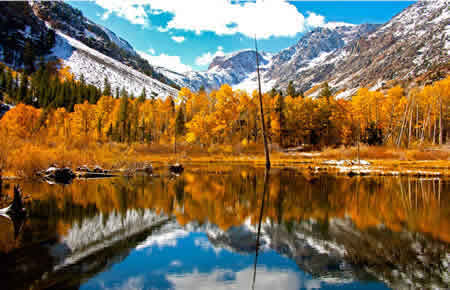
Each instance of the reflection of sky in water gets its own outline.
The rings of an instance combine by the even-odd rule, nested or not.
[[[80,289],[211,289],[215,290],[226,289],[251,289],[253,274],[254,253],[250,254],[242,254],[233,252],[227,249],[220,249],[213,246],[204,233],[190,233],[180,230],[175,233],[157,237],[154,241],[150,237],[134,250],[125,260],[86,282]],[[387,289],[378,283],[344,282],[325,283],[300,270],[294,261],[280,255],[272,250],[265,250],[259,254],[255,289],[314,289],[318,288],[327,289]]]

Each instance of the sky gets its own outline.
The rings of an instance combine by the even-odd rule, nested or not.
[[[413,1],[305,1],[270,0],[93,0],[89,1],[65,1],[71,5],[81,10],[86,17],[95,22],[108,28],[130,43],[139,54],[155,66],[163,66],[178,72],[206,70],[214,57],[243,49],[254,48],[254,37],[258,38],[258,46],[260,50],[271,53],[276,53],[296,43],[304,33],[312,29],[329,25],[338,22],[353,24],[372,23],[384,23],[413,3]]]

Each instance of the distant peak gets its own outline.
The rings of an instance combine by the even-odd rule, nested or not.
[[[335,29],[339,27],[354,27],[358,25],[344,22],[329,22],[325,24],[322,27],[330,29]]]

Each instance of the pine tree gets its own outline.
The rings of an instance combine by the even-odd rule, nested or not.
[[[45,46],[46,44],[47,49],[51,49],[54,46],[55,42],[55,33],[53,29],[49,29],[47,34],[46,37],[46,41]]]
[[[3,70],[0,74],[0,88],[5,89],[6,83],[6,72],[4,71]]]
[[[113,135],[113,127],[111,122],[110,125],[106,133],[106,137],[110,140],[112,139]]]
[[[180,136],[184,135],[185,131],[185,119],[183,109],[181,106],[177,112],[175,125],[176,133],[177,136]]]
[[[119,137],[120,135],[120,141],[124,141],[125,136],[129,135],[127,133],[128,126],[127,125],[129,109],[129,106],[128,97],[126,93],[125,95],[123,95],[120,101],[120,105],[118,115],[119,113],[118,119],[120,130]]]
[[[278,94],[276,89],[274,86],[271,90],[270,92],[269,90],[269,95],[273,98]]]
[[[128,99],[128,93],[124,87],[121,89],[120,96],[121,97],[127,97]]]
[[[116,87],[115,99],[116,97],[117,99],[120,98],[120,92],[119,87]]]
[[[4,84],[6,77],[5,79],[4,71],[4,67],[1,63],[0,66],[0,88],[4,88]]]
[[[31,41],[28,41],[25,43],[23,55],[24,66],[26,74],[31,74],[35,69],[34,67],[35,55]]]
[[[31,105],[31,100],[27,100],[28,90],[29,81],[28,80],[28,74],[27,76],[24,72],[23,74],[21,74],[20,84],[18,92],[17,100],[26,104]]]
[[[301,89],[298,93],[298,94],[303,100],[305,97],[304,93]]]
[[[106,96],[112,96],[111,86],[109,82],[107,77],[105,76],[104,82],[104,86],[103,95]]]
[[[328,82],[325,82],[322,87],[321,91],[320,92],[320,97],[324,97],[326,98],[328,103],[329,103],[330,99],[330,98],[332,95],[331,89],[330,88],[328,84]]]
[[[146,95],[146,91],[145,87],[144,87],[141,94],[138,99],[139,102],[141,103],[145,101],[147,97]]]
[[[298,95],[294,86],[293,81],[290,81],[287,88],[286,94],[291,97],[296,98]]]
[[[283,131],[285,127],[285,122],[284,111],[285,105],[284,101],[284,97],[280,96],[279,96],[276,101],[274,110],[276,112],[279,124],[279,130],[278,135],[279,133],[278,139],[279,137],[279,142],[280,146],[283,146],[284,145],[283,140]]]

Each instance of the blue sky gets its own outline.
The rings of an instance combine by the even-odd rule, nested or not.
[[[354,1],[318,1],[255,0],[251,1],[233,0],[95,0],[91,1],[66,1],[71,5],[81,10],[86,17],[108,28],[129,42],[145,58],[155,65],[161,65],[180,72],[188,70],[205,70],[214,56],[253,47],[253,37],[257,34],[259,48],[267,52],[275,53],[297,42],[303,33],[316,27],[330,25],[335,22],[342,22],[354,24],[369,23],[384,23],[410,5],[414,1],[364,1],[360,2]]]

